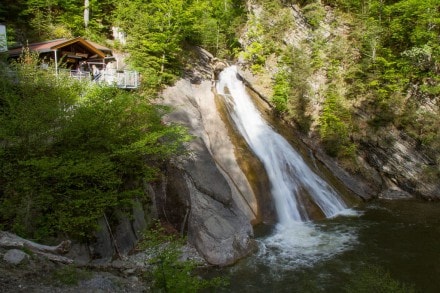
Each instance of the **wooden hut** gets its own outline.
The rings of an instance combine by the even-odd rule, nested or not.
[[[82,79],[90,79],[97,82],[103,82],[109,84],[115,84],[119,87],[124,88],[137,88],[139,85],[139,75],[136,71],[120,70],[114,66],[116,60],[112,54],[112,50],[96,43],[86,40],[81,37],[70,39],[59,39],[43,42],[28,44],[27,47],[31,52],[37,52],[43,63],[53,61],[55,65],[55,74],[66,73],[75,78]],[[22,54],[24,47],[18,47],[8,51],[10,58],[17,58]]]

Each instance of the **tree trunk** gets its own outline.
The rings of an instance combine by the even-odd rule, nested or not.
[[[84,0],[84,27],[87,28],[89,23],[89,16],[90,12],[89,7],[89,0]]]

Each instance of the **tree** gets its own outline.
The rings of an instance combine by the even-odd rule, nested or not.
[[[203,23],[203,25],[200,30],[203,38],[201,44],[217,56],[224,57],[230,55],[233,49],[238,47],[239,43],[237,39],[237,30],[242,22],[244,14],[244,1],[222,0],[212,0],[204,2],[208,3],[205,6],[209,14],[205,16],[207,21],[199,21],[198,24]]]
[[[128,44],[127,48],[131,54],[131,58],[133,65],[136,69],[144,71],[148,82],[153,85],[169,81],[174,75],[178,74],[179,66],[175,66],[178,62],[182,43],[191,30],[190,23],[193,16],[188,12],[192,1],[175,0],[169,1],[152,0],[147,2],[139,0],[135,1],[125,1],[119,2],[116,12],[116,16],[118,21],[117,25],[129,32]]]
[[[348,157],[352,156],[355,150],[355,145],[351,142],[349,137],[351,128],[351,117],[350,113],[343,105],[341,101],[342,99],[338,94],[336,89],[333,89],[329,91],[328,90],[326,99],[323,105],[322,113],[319,119],[319,131],[322,141],[327,153],[333,156]]]
[[[12,71],[3,68],[0,72],[0,124],[0,162],[2,166],[0,173],[0,227],[26,237],[42,239],[61,233],[66,233],[78,239],[87,239],[97,227],[97,220],[116,208],[125,209],[133,198],[145,198],[142,182],[155,179],[162,164],[172,156],[184,151],[181,143],[189,138],[182,127],[161,124],[161,118],[166,109],[151,105],[145,97],[115,88],[81,83],[71,79],[57,79],[48,71],[37,69],[37,59],[25,55],[22,63],[15,64]]]
[[[84,27],[87,28],[90,20],[90,13],[89,0],[84,0]]]
[[[158,0],[144,1],[140,0],[132,1],[124,0],[119,2],[115,11],[115,24],[128,33],[128,42],[127,49],[131,55],[130,59],[133,66],[143,72],[147,83],[156,86],[163,82],[169,83],[182,72],[184,59],[182,53],[186,45],[194,45],[203,46],[217,54],[226,55],[229,49],[237,45],[234,27],[241,14],[244,3],[227,0],[178,0],[162,1]]]
[[[44,41],[50,39],[66,37],[81,36],[96,40],[102,40],[109,34],[112,21],[112,13],[115,0],[66,0],[62,1],[58,0],[21,0],[15,1],[6,0],[6,6],[0,6],[0,21],[5,21],[14,32],[13,34],[16,42],[27,43],[25,42]]]

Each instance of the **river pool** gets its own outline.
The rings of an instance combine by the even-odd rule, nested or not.
[[[417,292],[440,292],[440,203],[432,203],[414,200],[396,201],[378,201],[365,204],[355,209],[356,213],[315,222],[301,224],[297,227],[261,226],[255,228],[256,238],[259,244],[259,251],[252,256],[230,267],[218,269],[214,274],[226,277],[230,283],[223,292],[352,292],[356,281],[366,284],[392,280],[413,288]]]

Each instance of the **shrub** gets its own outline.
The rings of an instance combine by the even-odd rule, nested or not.
[[[198,292],[202,289],[211,288],[217,288],[226,285],[225,279],[219,277],[208,280],[203,279],[195,274],[194,272],[197,267],[197,263],[190,260],[180,260],[181,248],[185,243],[185,238],[180,237],[175,234],[171,234],[166,232],[158,221],[155,226],[144,234],[144,238],[139,244],[139,249],[146,249],[154,257],[149,261],[153,267],[153,271],[145,276],[147,278],[152,278],[155,290],[172,293],[174,292],[179,293]]]
[[[274,92],[272,98],[272,102],[274,105],[275,109],[278,113],[282,113],[286,112],[288,108],[287,107],[290,94],[291,90],[291,86],[288,81],[288,77],[286,72],[284,71],[280,71],[275,75],[274,82],[273,90]]]
[[[362,269],[357,272],[355,277],[351,279],[345,287],[345,292],[354,293],[372,292],[401,293],[410,293],[415,292],[414,288],[398,281],[392,278],[388,272],[381,268],[376,266],[369,265]]]
[[[309,24],[315,29],[319,27],[320,23],[324,19],[325,15],[325,10],[322,5],[318,2],[313,2],[315,3],[306,4],[308,5],[304,6],[303,11],[304,16]]]

